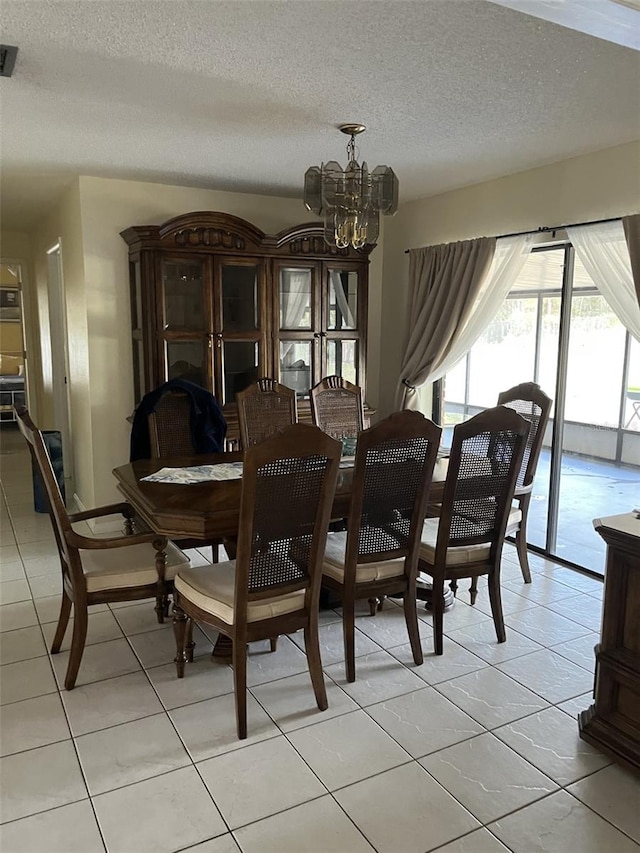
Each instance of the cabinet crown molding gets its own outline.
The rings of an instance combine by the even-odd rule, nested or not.
[[[274,235],[268,235],[248,221],[230,214],[213,211],[195,211],[172,218],[159,225],[133,226],[122,231],[121,235],[132,251],[147,249],[167,248],[192,251],[212,251],[266,255],[332,257],[347,260],[360,260],[369,255],[374,246],[369,246],[359,250],[351,248],[340,249],[325,242],[323,226],[320,221],[305,223],[285,229]]]

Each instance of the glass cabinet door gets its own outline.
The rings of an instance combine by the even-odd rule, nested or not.
[[[363,326],[362,315],[366,302],[362,297],[358,269],[347,262],[342,266],[324,265],[322,356],[323,375],[338,375],[354,384],[363,385],[364,356],[361,330]]]
[[[188,331],[203,330],[208,325],[207,321],[205,284],[206,278],[206,261],[199,259],[175,259],[165,258],[162,262],[162,297],[161,301],[163,326],[164,331]]]
[[[294,265],[283,262],[276,262],[277,299],[277,324],[278,331],[276,352],[278,376],[281,383],[295,390],[299,397],[308,397],[310,388],[318,379],[320,360],[320,321],[319,298],[317,291],[317,264]]]
[[[212,369],[210,353],[211,327],[211,265],[208,258],[164,256],[161,260],[160,292],[158,302],[158,336],[160,368],[165,381],[180,378],[191,381],[206,388],[212,388]]]
[[[228,404],[234,402],[236,394],[265,374],[266,357],[265,352],[266,345],[264,299],[264,261],[257,259],[224,259],[218,259],[215,272],[215,297],[218,307],[213,338],[214,342],[214,361],[218,392],[217,396],[221,403]]]

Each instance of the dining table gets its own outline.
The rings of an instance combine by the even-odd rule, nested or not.
[[[169,539],[197,539],[204,543],[215,538],[224,540],[225,549],[232,559],[235,555],[235,542],[237,537],[242,485],[241,477],[192,483],[174,482],[151,482],[144,479],[164,469],[181,469],[212,465],[226,465],[243,461],[243,452],[237,451],[220,453],[138,460],[112,469],[119,490],[134,509],[137,517],[159,537],[154,544],[157,549],[156,564],[161,572],[165,561],[165,550]],[[332,517],[336,519],[348,518],[354,469],[351,458],[341,460],[333,502]],[[448,458],[439,456],[435,465],[429,501],[441,500],[448,462]],[[213,653],[217,656],[228,657],[228,648],[222,645]],[[428,594],[419,593],[419,598],[428,599]]]

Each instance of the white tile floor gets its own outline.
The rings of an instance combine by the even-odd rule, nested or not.
[[[274,655],[262,644],[254,646],[249,667],[248,740],[236,740],[231,669],[210,659],[211,634],[198,632],[195,660],[181,682],[175,678],[172,628],[156,624],[152,602],[95,607],[76,690],[59,690],[68,652],[48,657],[59,604],[59,571],[48,517],[33,512],[29,457],[18,433],[4,426],[0,435],[2,490],[0,564],[0,614],[2,631],[0,739],[2,798],[2,853],[132,853],[189,850],[205,853],[356,853],[375,850],[381,853],[482,853],[546,851],[553,853],[623,853],[640,850],[640,780],[579,740],[576,713],[589,705],[601,594],[599,582],[533,557],[534,583],[524,587],[512,548],[505,553],[503,576],[508,640],[497,646],[485,589],[472,609],[463,594],[445,620],[445,654],[433,656],[429,613],[420,611],[425,663],[413,666],[400,608],[391,602],[373,619],[363,611],[357,622],[357,682],[345,683],[339,612],[323,612],[321,634],[330,709],[321,714],[315,707],[301,637],[282,638]]]

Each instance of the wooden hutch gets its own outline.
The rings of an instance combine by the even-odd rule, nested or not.
[[[300,418],[310,418],[309,389],[326,375],[337,374],[362,387],[366,400],[366,342],[369,247],[363,250],[340,249],[325,242],[322,223],[303,224],[270,236],[242,218],[218,212],[192,212],[172,219],[159,226],[133,226],[120,233],[129,246],[135,401],[168,380],[182,376],[212,391],[224,408],[229,439],[238,439],[235,394],[260,377],[270,376],[297,391]]]

